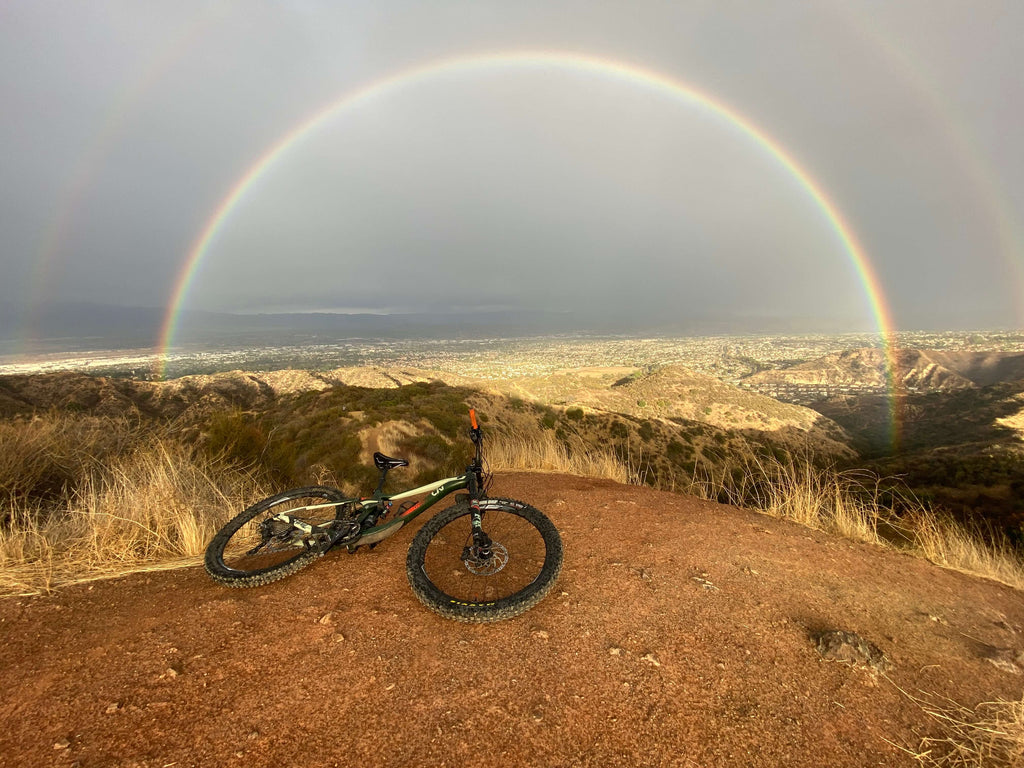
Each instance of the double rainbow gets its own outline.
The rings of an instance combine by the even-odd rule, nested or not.
[[[157,350],[156,373],[163,376],[169,351],[173,344],[181,311],[191,285],[219,230],[243,197],[286,153],[327,121],[391,90],[428,81],[439,76],[474,70],[497,70],[504,69],[573,71],[616,80],[703,108],[732,126],[775,159],[799,184],[815,203],[841,241],[861,283],[880,336],[887,363],[888,385],[891,393],[896,384],[892,321],[877,276],[848,224],[822,189],[785,149],[747,119],[717,99],[667,75],[622,62],[567,52],[524,51],[456,57],[433,62],[397,72],[342,95],[295,126],[265,152],[232,187],[207,222],[190,250],[172,290]],[[894,395],[890,403],[890,415],[895,442],[897,421]]]

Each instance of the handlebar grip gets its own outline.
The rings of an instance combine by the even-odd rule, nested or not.
[[[476,409],[470,408],[470,415],[471,425],[473,429],[479,429],[475,410]]]

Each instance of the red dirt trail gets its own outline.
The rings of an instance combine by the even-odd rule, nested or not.
[[[995,583],[939,569],[924,561],[716,504],[611,482],[543,474],[499,476],[492,494],[525,500],[546,512],[562,532],[566,558],[560,580],[545,601],[515,620],[471,626],[442,619],[418,604],[405,579],[404,560],[413,532],[405,529],[372,551],[334,552],[293,577],[256,590],[231,590],[214,584],[200,568],[138,575],[61,590],[53,596],[0,600],[0,766],[164,767],[211,766],[790,766],[910,766],[918,763],[889,742],[911,748],[937,728],[903,692],[930,692],[970,705],[997,697],[1020,699],[1024,679],[1012,661],[1024,647],[1024,603],[1019,592]],[[828,629],[853,630],[882,649],[891,663],[886,677],[819,657],[815,634]]]

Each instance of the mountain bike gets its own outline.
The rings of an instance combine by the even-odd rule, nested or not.
[[[449,495],[459,492],[454,503],[426,522],[413,538],[406,560],[406,571],[413,592],[424,605],[442,616],[466,622],[490,622],[517,616],[537,604],[552,588],[561,568],[563,553],[560,535],[550,520],[536,508],[520,501],[487,497],[491,474],[485,472],[482,454],[483,436],[474,409],[470,409],[470,437],[475,446],[475,458],[462,475],[449,477],[393,495],[383,494],[388,471],[408,465],[408,461],[375,452],[373,458],[381,478],[370,497],[348,498],[338,489],[324,486],[297,488],[274,495],[245,509],[221,528],[205,550],[205,569],[214,580],[229,587],[255,587],[278,580],[308,565],[336,546],[345,546],[351,554],[364,545],[371,549]],[[426,496],[417,502],[411,497]]]

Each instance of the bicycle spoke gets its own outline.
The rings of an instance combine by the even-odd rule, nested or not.
[[[321,499],[301,497],[284,501],[268,509],[265,513],[246,522],[228,541],[223,552],[223,565],[234,570],[251,572],[273,567],[288,561],[309,550],[317,541],[317,527],[332,522],[334,508],[330,506],[307,510],[302,508],[318,503],[323,504]],[[298,525],[278,519],[283,512],[295,520]],[[301,529],[306,526],[313,526],[313,534],[306,533]]]
[[[546,548],[543,538],[535,526],[518,515],[502,510],[489,510],[483,514],[483,530],[491,540],[488,556],[482,557],[474,551],[471,517],[468,513],[456,518],[442,528],[428,545],[424,559],[423,570],[429,580],[453,599],[468,602],[491,602],[514,594],[526,588],[538,577],[544,564]]]

